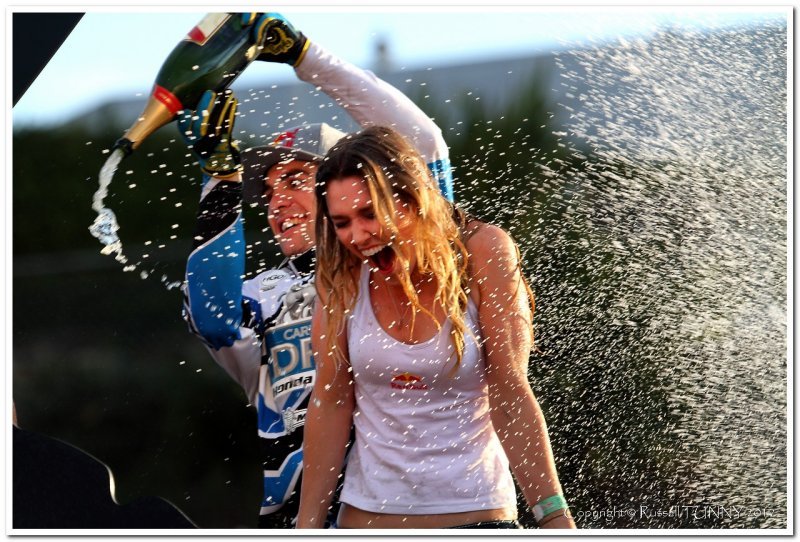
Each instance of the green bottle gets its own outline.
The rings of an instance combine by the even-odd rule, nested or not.
[[[257,43],[258,39],[265,40],[266,34],[257,37],[254,24],[262,13],[208,13],[174,49],[164,62],[158,74],[150,97],[140,117],[114,145],[114,149],[121,148],[127,157],[143,140],[162,126],[173,120],[177,113],[185,108],[194,109],[204,91],[208,89],[220,92],[227,88],[260,53],[263,44]]]

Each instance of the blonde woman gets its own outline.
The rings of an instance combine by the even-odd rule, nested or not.
[[[404,137],[386,127],[373,127],[341,140],[328,153],[317,171],[317,300],[312,323],[312,346],[318,371],[307,415],[304,465],[298,528],[321,528],[344,463],[348,428],[355,426],[355,443],[347,463],[338,522],[339,528],[518,528],[515,491],[509,465],[542,527],[571,528],[575,527],[562,497],[543,416],[527,380],[527,365],[532,343],[532,295],[520,272],[519,252],[508,234],[498,227],[468,219],[441,196],[423,160]]]

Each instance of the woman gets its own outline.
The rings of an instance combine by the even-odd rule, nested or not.
[[[504,230],[465,217],[440,195],[426,165],[407,140],[387,127],[372,127],[340,141],[327,155],[317,172],[317,300],[312,327],[312,345],[318,372],[306,419],[305,457],[298,528],[321,528],[344,462],[349,430],[353,424],[357,435],[347,465],[338,524],[342,528],[387,528],[518,527],[515,493],[508,463],[542,527],[574,527],[561,493],[543,417],[527,381],[527,363],[532,344],[532,296],[520,272],[519,251]]]

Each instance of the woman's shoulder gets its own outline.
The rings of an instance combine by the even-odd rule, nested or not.
[[[469,254],[475,259],[487,259],[495,257],[502,256],[512,253],[517,253],[514,249],[514,242],[509,233],[499,226],[477,220],[470,220],[465,227],[465,245]]]

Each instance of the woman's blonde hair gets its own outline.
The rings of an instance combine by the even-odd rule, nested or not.
[[[316,228],[317,266],[316,274],[319,288],[327,294],[328,327],[325,331],[325,343],[339,361],[343,360],[343,354],[334,349],[336,338],[344,329],[345,319],[354,307],[358,294],[357,271],[363,262],[340,243],[329,215],[326,195],[328,183],[353,176],[363,179],[367,184],[376,218],[383,229],[394,239],[399,235],[396,220],[396,200],[406,204],[417,217],[413,240],[417,272],[432,277],[437,286],[435,299],[452,323],[451,334],[456,356],[455,370],[461,362],[464,346],[468,254],[461,237],[461,226],[453,216],[464,216],[454,211],[453,204],[442,196],[429,169],[413,146],[400,134],[388,127],[376,126],[345,137],[330,150],[319,167],[316,176],[317,215]],[[441,328],[432,311],[421,305],[412,282],[408,257],[393,243],[389,246],[395,251],[399,281],[415,312],[425,313]]]

